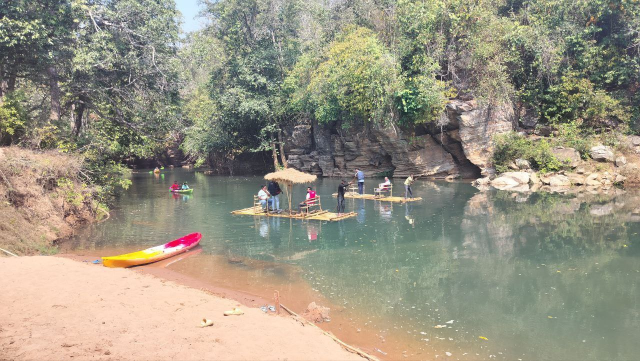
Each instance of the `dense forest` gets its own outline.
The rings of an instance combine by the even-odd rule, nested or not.
[[[212,156],[227,158],[250,152],[284,152],[285,128],[309,120],[338,130],[370,124],[408,129],[423,124],[440,124],[448,101],[473,99],[487,108],[506,106],[514,110],[513,129],[527,122],[551,125],[574,140],[595,134],[633,133],[640,120],[640,1],[636,0],[429,0],[235,0],[203,1],[202,15],[207,25],[200,31],[181,35],[179,14],[173,0],[4,0],[0,8],[0,143],[40,149],[56,148],[84,155],[91,180],[112,187],[126,159],[154,157],[172,144],[178,144],[191,162],[200,165],[211,162]]]

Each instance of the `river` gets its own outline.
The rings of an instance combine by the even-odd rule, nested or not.
[[[132,186],[120,197],[110,219],[82,230],[61,248],[80,254],[112,255],[153,246],[195,231],[202,233],[201,252],[167,265],[169,269],[225,287],[237,289],[270,298],[276,288],[286,305],[289,301],[299,313],[310,300],[331,307],[331,321],[322,326],[382,359],[431,359],[438,357],[465,360],[489,359],[510,360],[631,360],[640,356],[640,287],[640,193],[616,189],[603,193],[552,194],[546,193],[526,194],[503,191],[479,191],[467,183],[417,181],[413,192],[424,199],[420,202],[401,204],[347,199],[347,211],[357,211],[357,217],[337,222],[308,221],[231,215],[232,210],[248,207],[263,181],[260,177],[218,177],[176,168],[157,177],[144,171],[132,174]],[[319,179],[315,184],[325,209],[336,209],[333,198],[339,179]],[[186,181],[195,189],[193,195],[172,195],[167,191],[173,180]],[[294,187],[294,204],[304,199],[304,186]],[[366,186],[371,190],[379,180],[369,179]],[[402,182],[395,180],[399,191]]]

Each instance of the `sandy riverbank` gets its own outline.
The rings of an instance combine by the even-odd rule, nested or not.
[[[41,359],[156,360],[202,360],[206,359],[227,360],[273,360],[284,359],[307,360],[363,360],[358,356],[347,351],[315,327],[305,326],[292,318],[265,314],[261,310],[240,305],[245,315],[224,317],[223,312],[238,306],[237,302],[137,272],[123,269],[111,269],[58,257],[22,257],[18,258],[0,258],[0,272],[2,276],[0,298],[3,309],[0,315],[0,359],[21,360]],[[205,317],[214,321],[213,327],[198,328],[200,321]]]

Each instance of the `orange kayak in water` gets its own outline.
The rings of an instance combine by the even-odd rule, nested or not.
[[[107,267],[131,267],[156,262],[185,252],[193,248],[198,245],[202,237],[201,233],[193,233],[180,238],[162,245],[131,253],[108,257],[102,257],[103,265]]]

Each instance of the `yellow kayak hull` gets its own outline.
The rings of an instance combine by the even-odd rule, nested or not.
[[[131,253],[107,257],[102,257],[102,262],[105,267],[110,267],[114,268],[118,267],[123,268],[137,266],[160,261],[179,254],[186,252],[199,244],[202,235],[199,233],[193,233],[162,245]]]

